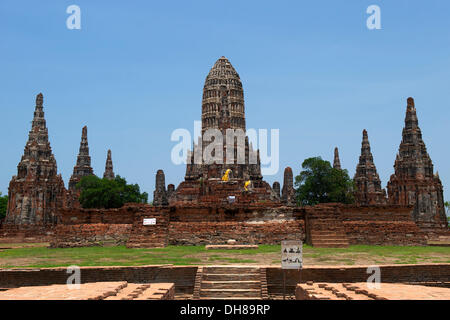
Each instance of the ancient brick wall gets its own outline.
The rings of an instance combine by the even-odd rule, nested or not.
[[[169,216],[167,207],[150,207],[146,210],[135,214],[132,228],[129,240],[127,243],[127,248],[145,248],[164,247],[169,244],[168,237]],[[144,225],[144,219],[154,219],[155,224],[151,225]]]
[[[367,266],[346,266],[320,267],[304,267],[300,274],[298,270],[285,270],[286,276],[286,293],[293,295],[294,293],[296,284],[300,281],[304,283],[307,281],[336,283],[350,282],[366,282],[371,274],[367,274]],[[432,284],[440,285],[450,282],[450,264],[429,264],[427,265],[384,265],[380,266],[381,282],[388,283],[425,284]],[[283,270],[279,267],[267,267],[266,271],[269,296],[278,296],[283,294]]]
[[[399,206],[393,205],[375,205],[373,206],[342,206],[340,208],[345,229],[350,244],[390,245],[426,245],[426,236],[412,219],[412,207]]]
[[[121,208],[109,209],[92,209],[70,208],[64,208],[59,211],[58,220],[58,224],[69,225],[94,223],[95,224],[101,223],[110,224],[132,224],[134,219],[134,214],[140,210],[138,206],[132,205],[127,204]]]
[[[304,239],[304,223],[300,220],[295,220],[291,221],[281,221],[249,222],[171,222],[169,226],[169,243],[172,245],[195,245],[218,244],[224,244],[227,240],[232,239],[236,240],[237,244],[278,244],[283,240],[293,240]]]
[[[125,245],[129,239],[135,218],[139,213],[151,211],[153,207],[149,205],[127,204],[121,208],[111,209],[86,209],[74,208],[61,210],[58,215],[58,224],[54,229],[54,236],[51,241],[51,247],[69,247],[92,246],[121,245]]]
[[[133,267],[129,266],[119,267],[81,267],[81,283],[103,282],[126,281],[130,283],[166,283],[171,282],[175,283],[175,288],[176,294],[192,294],[193,292],[195,278],[197,267],[191,266],[179,267],[178,266],[143,266]],[[0,270],[0,287],[7,288],[26,286],[35,286],[57,284],[66,284],[69,275],[66,268],[49,268],[24,270],[4,269]]]
[[[50,246],[62,248],[67,247],[80,247],[97,246],[120,245],[125,245],[128,241],[132,226],[131,224],[115,224],[94,223],[90,224],[82,224],[58,225],[54,236],[52,239]]]
[[[300,239],[304,239],[304,222],[296,216],[298,210],[291,207],[286,207],[282,206],[274,207],[254,204],[250,206],[243,206],[237,205],[220,207],[210,206],[183,206],[171,208],[170,213],[169,238],[169,243],[175,245],[190,245],[223,244],[230,239],[234,239],[240,244],[279,244],[281,240]]]
[[[81,267],[81,283],[124,281],[132,283],[154,283],[171,282],[175,283],[175,294],[193,295],[197,266],[169,266],[138,266],[108,267]],[[450,264],[429,264],[427,265],[386,265],[380,266],[381,276],[381,281],[387,283],[426,284],[441,285],[449,282],[450,276]],[[366,282],[368,278],[367,267],[363,266],[310,267],[306,266],[301,270],[301,278],[298,270],[286,270],[286,294],[294,294],[295,286],[299,281],[304,282],[308,281],[337,283],[348,282]],[[0,287],[5,288],[59,284],[65,284],[69,275],[66,268],[45,268],[24,270],[0,269]],[[283,294],[283,270],[277,266],[266,268],[267,282],[269,296],[278,296]]]
[[[38,243],[49,242],[53,239],[55,227],[51,225],[44,225],[40,224],[34,225],[17,225],[2,223],[0,230],[0,243]]]

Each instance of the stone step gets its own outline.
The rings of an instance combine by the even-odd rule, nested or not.
[[[107,297],[105,300],[131,300],[135,299],[141,295],[143,291],[150,287],[150,284],[137,284],[129,283],[123,288],[115,295]]]
[[[238,299],[246,297],[249,298],[261,298],[261,290],[259,289],[201,289],[200,293],[200,297],[210,297],[223,298],[221,297],[230,298],[234,298]]]
[[[235,274],[228,274],[224,273],[220,274],[221,273],[209,274],[205,274],[204,272],[203,277],[203,281],[240,281],[259,280],[259,274],[255,273],[247,274],[249,273]]]
[[[230,267],[204,267],[203,272],[205,274],[240,274],[244,273],[249,274],[259,274],[259,268],[257,267],[244,267],[232,266]]]
[[[252,280],[250,281],[202,281],[201,285],[201,289],[254,289],[260,289],[261,285],[260,281],[256,280]]]

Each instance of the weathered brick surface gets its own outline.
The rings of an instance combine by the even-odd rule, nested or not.
[[[285,270],[286,276],[286,292],[291,295],[294,295],[296,284],[300,282],[305,283],[308,281],[334,283],[342,283],[347,282],[351,283],[360,282],[366,282],[370,274],[367,273],[367,266],[334,266],[332,267],[305,267],[301,270],[301,274],[296,270]],[[381,276],[381,282],[388,283],[422,284],[429,283],[433,285],[445,284],[450,282],[450,264],[431,264],[427,265],[384,265],[380,266]],[[272,267],[268,266],[266,270],[267,274],[269,296],[281,296],[283,292],[283,270],[278,267]]]
[[[2,224],[0,231],[0,243],[38,243],[49,242],[53,239],[55,227],[52,225],[44,225],[40,224],[34,225],[22,225]]]
[[[104,282],[126,281],[130,283],[167,283],[171,282],[175,284],[175,294],[192,294],[197,267],[191,266],[180,267],[176,266],[142,266],[134,267],[126,266],[124,267],[81,267],[81,283]],[[55,284],[65,284],[69,275],[66,268],[49,268],[37,269],[26,270],[0,269],[0,287],[5,288],[13,288],[27,286],[39,286]]]
[[[105,210],[91,209],[62,209],[59,219],[60,223],[55,229],[55,239],[51,245],[64,247],[81,245],[122,244],[128,239],[128,247],[160,247],[168,244],[189,245],[223,244],[230,239],[234,239],[240,244],[274,244],[287,239],[302,239],[313,245],[322,246],[345,246],[349,244],[396,245],[425,245],[427,240],[426,235],[411,218],[411,207],[387,205],[371,206],[357,206],[333,204],[324,204],[312,207],[299,208],[277,205],[266,205],[255,203],[251,205],[238,204],[225,206],[203,205],[188,205],[173,207],[155,207],[148,205],[127,205],[122,208]],[[156,226],[143,226],[143,218],[157,218]]]
[[[412,217],[412,207],[408,207],[391,205],[381,205],[377,206],[342,206],[341,209],[345,230],[350,244],[392,245],[426,245],[427,241],[426,236],[414,221]]]
[[[217,244],[224,244],[228,239],[235,239],[237,244],[278,244],[283,240],[298,240],[304,238],[304,226],[303,221],[274,221],[270,222],[266,221],[261,223],[233,222],[171,222],[169,226],[169,234],[170,244],[177,245],[194,245]]]
[[[132,248],[143,248],[164,247],[168,245],[169,241],[168,227],[169,223],[169,219],[168,210],[156,207],[152,207],[145,212],[140,212],[135,214],[132,228],[129,240],[127,243],[127,247]],[[156,224],[152,225],[144,225],[143,223],[144,219],[149,219],[151,218],[156,219]]]
[[[450,288],[440,288],[415,285],[380,283],[378,288],[369,287],[367,283],[321,283],[309,282],[305,284],[298,284],[295,293],[296,300],[446,300],[450,299]]]
[[[126,281],[132,283],[163,283],[174,282],[176,295],[193,295],[197,266],[127,266],[125,267],[81,267],[81,283]],[[305,266],[301,272],[301,279],[299,272],[295,270],[286,270],[286,291],[288,295],[294,295],[296,285],[300,282],[304,283],[308,281],[334,283],[347,283],[366,282],[368,277],[367,266],[345,266],[327,267]],[[429,284],[434,286],[439,285],[444,286],[450,284],[450,264],[432,264],[428,265],[386,265],[380,266],[381,274],[382,283]],[[13,288],[27,286],[38,286],[56,284],[65,284],[69,275],[66,268],[25,269],[0,269],[0,288]],[[283,289],[283,270],[279,267],[266,266],[268,295],[274,297],[282,295]]]
[[[132,226],[131,224],[115,224],[93,223],[94,224],[58,225],[55,234],[51,242],[51,247],[57,247],[61,248],[68,247],[81,247],[96,246],[119,245],[125,245],[128,241]]]

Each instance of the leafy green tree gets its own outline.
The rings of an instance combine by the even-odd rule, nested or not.
[[[0,191],[0,220],[3,219],[6,215],[8,200],[8,196],[2,196],[2,194]]]
[[[76,187],[81,191],[79,200],[83,208],[117,208],[121,207],[126,203],[147,203],[148,199],[148,194],[145,192],[141,193],[138,184],[127,184],[126,180],[120,176],[116,176],[114,180],[102,179],[94,175],[90,175],[82,178]]]
[[[353,196],[354,186],[353,181],[349,176],[347,170],[342,170],[334,169],[329,162],[324,160],[320,157],[313,157],[305,160],[302,164],[303,171],[301,171],[299,175],[295,177],[296,196],[298,205],[315,205],[321,203],[326,203],[335,202],[349,204],[354,202],[354,194]]]

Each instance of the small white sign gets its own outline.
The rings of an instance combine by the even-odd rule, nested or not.
[[[303,247],[301,241],[282,241],[281,250],[281,260],[282,269],[302,269],[302,253]]]
[[[228,198],[228,203],[232,204],[233,203],[235,202],[236,198],[235,196],[228,196],[227,200]]]
[[[143,221],[143,225],[156,225],[156,218],[144,218]]]

